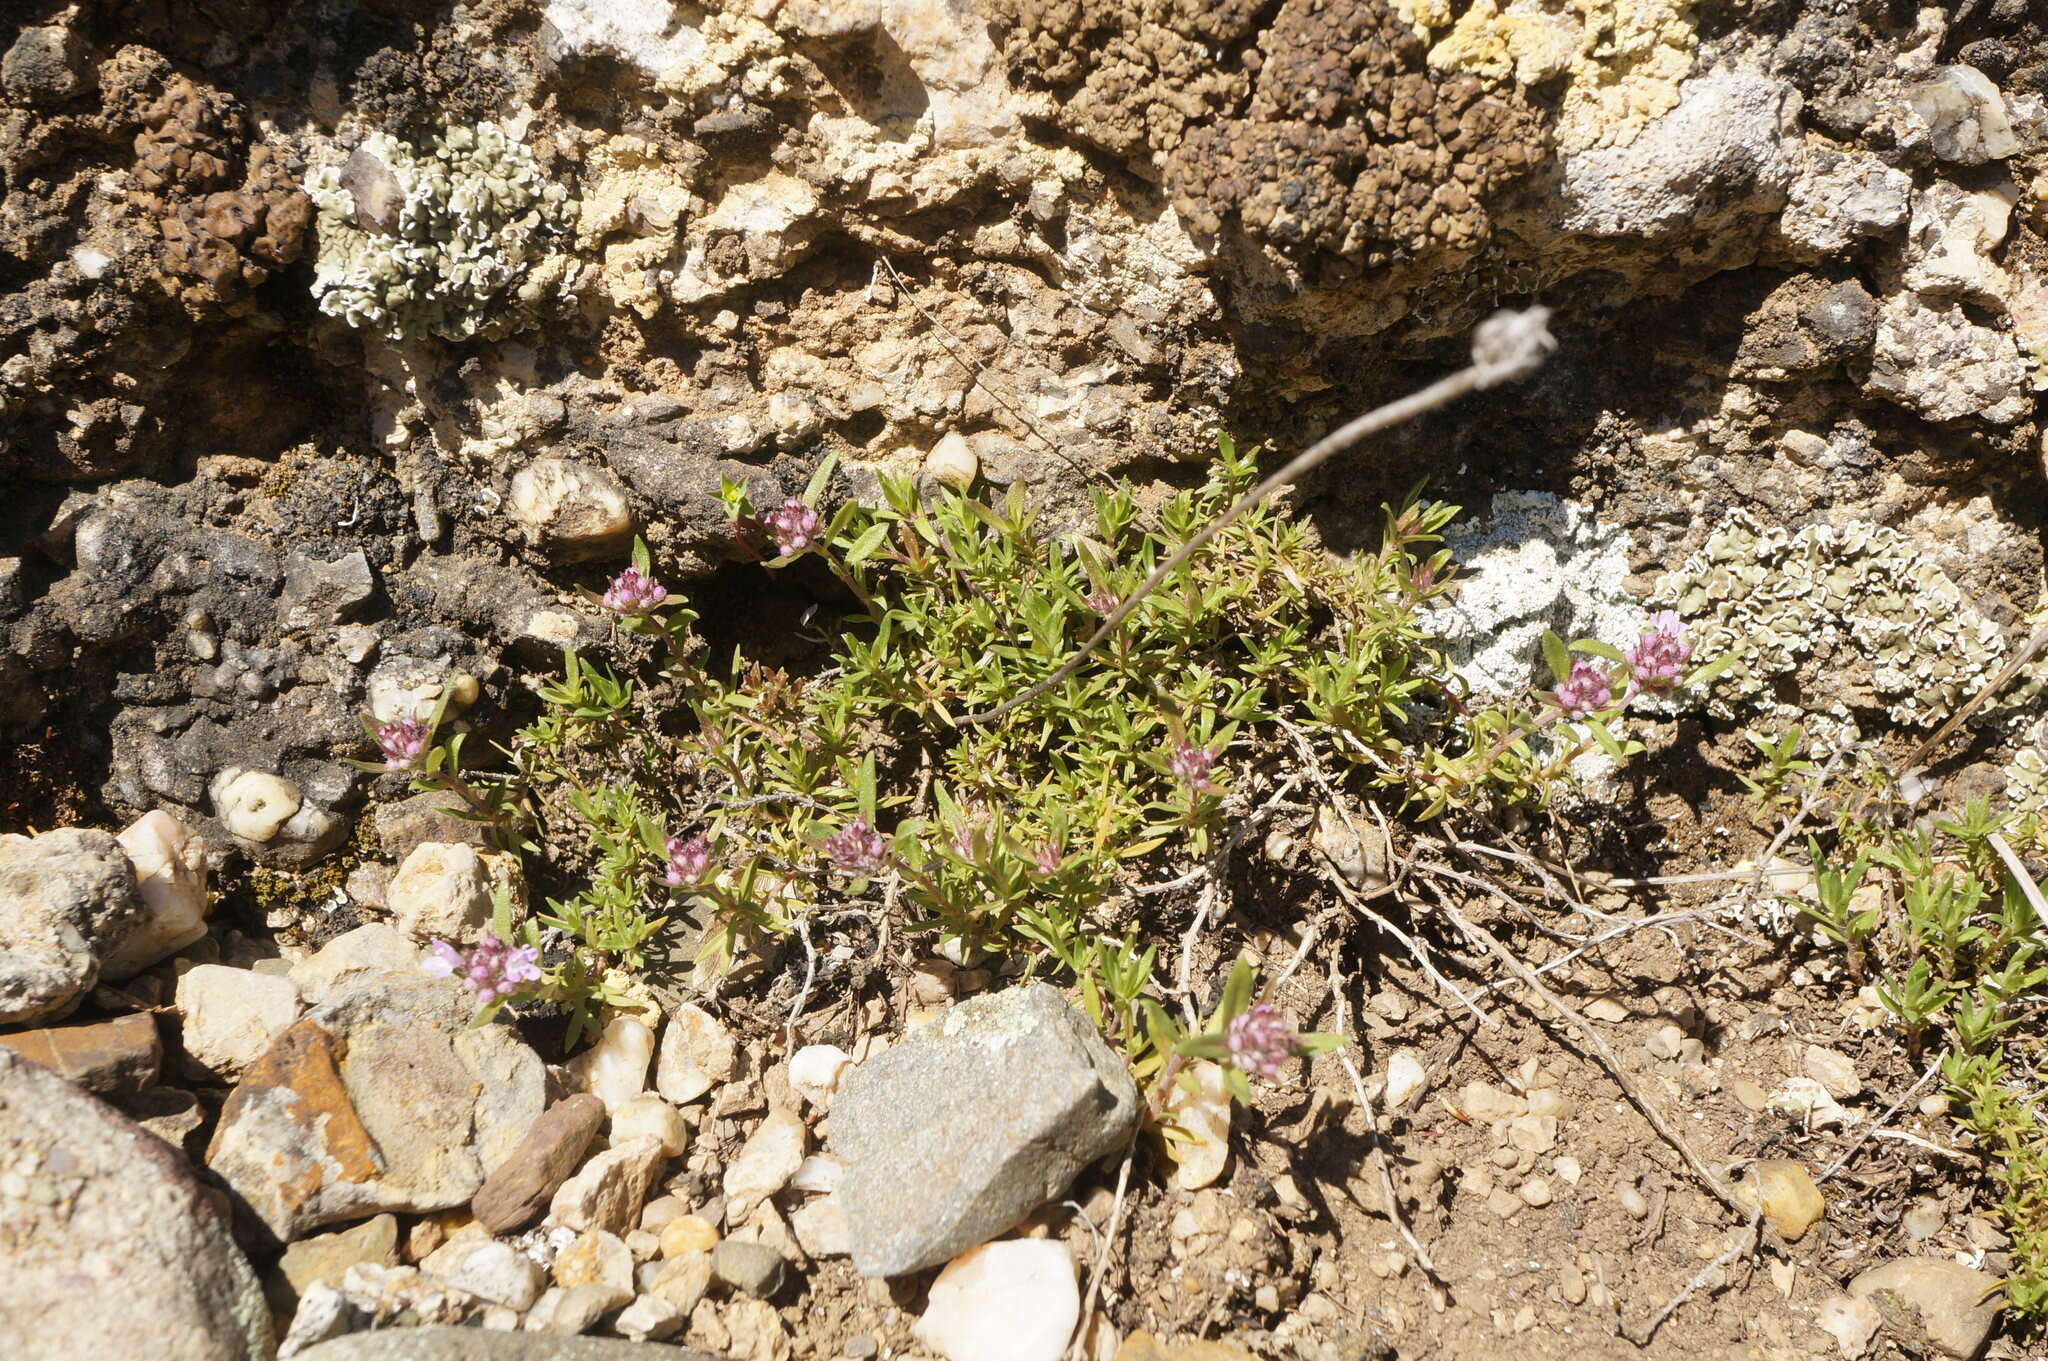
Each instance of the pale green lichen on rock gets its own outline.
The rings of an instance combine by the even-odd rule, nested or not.
[[[1676,607],[1694,632],[1698,657],[1736,656],[1738,662],[1714,684],[1709,711],[1731,719],[1744,711],[1813,718],[1816,709],[1790,709],[1773,692],[1809,659],[1827,663],[1802,681],[1827,681],[1832,688],[1817,711],[1853,726],[1852,710],[1879,708],[1893,721],[1922,727],[1940,723],[1971,697],[1998,670],[2009,649],[1999,626],[1970,605],[1960,588],[1895,529],[1864,523],[1764,529],[1736,511],[1711,535],[1700,551],[1657,584],[1656,597]]]
[[[398,341],[430,336],[453,340],[504,335],[536,324],[547,301],[572,296],[581,265],[558,248],[574,224],[575,207],[563,185],[545,182],[531,153],[491,123],[447,127],[417,147],[381,132],[367,136],[351,165],[389,171],[390,206],[359,204],[342,167],[326,166],[309,177],[306,188],[318,207],[318,240],[314,292],[323,311]]]

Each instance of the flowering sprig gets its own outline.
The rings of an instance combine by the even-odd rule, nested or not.
[[[711,846],[707,838],[700,836],[687,839],[672,836],[666,839],[665,850],[664,881],[668,886],[678,888],[701,883],[709,869]]]
[[[445,940],[436,939],[429,943],[428,954],[421,967],[434,977],[455,977],[484,1006],[508,999],[542,978],[536,946],[514,946],[487,932],[468,951],[461,951]]]
[[[1196,745],[1184,739],[1176,744],[1168,758],[1167,771],[1193,794],[1216,792],[1219,787],[1209,777],[1218,753],[1210,748]]]
[[[824,855],[836,868],[855,877],[870,877],[886,864],[888,857],[888,842],[870,824],[866,818],[856,818],[839,831],[826,839],[822,847]]]
[[[1269,1003],[1262,1000],[1231,1019],[1225,1029],[1225,1040],[1230,1061],[1241,1072],[1257,1075],[1271,1082],[1279,1081],[1284,1063],[1301,1052],[1301,1039],[1290,1022]]]
[[[1693,654],[1694,645],[1684,639],[1685,626],[1676,612],[1668,609],[1651,615],[1649,629],[1623,654],[1634,684],[1641,691],[1654,694],[1667,694],[1678,687],[1686,664]]]
[[[406,718],[374,727],[374,736],[384,755],[384,769],[393,772],[410,769],[418,765],[429,745],[432,734],[428,725],[418,719]]]
[[[669,594],[664,586],[637,567],[628,567],[615,576],[599,599],[606,609],[622,615],[635,615],[642,614],[662,604]]]
[[[762,525],[781,557],[794,557],[819,546],[822,536],[822,523],[818,511],[798,498],[789,498],[780,506],[761,517]]]
[[[1558,710],[1565,716],[1574,719],[1584,718],[1608,707],[1614,698],[1611,679],[1606,671],[1589,661],[1581,659],[1573,662],[1567,675],[1551,693]]]

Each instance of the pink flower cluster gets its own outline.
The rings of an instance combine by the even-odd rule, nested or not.
[[[382,725],[376,729],[376,738],[384,756],[386,770],[397,771],[407,769],[416,764],[427,747],[430,733],[426,724],[416,719],[405,719]]]
[[[1685,627],[1675,611],[1665,610],[1650,616],[1651,631],[1643,635],[1624,655],[1632,670],[1635,685],[1645,691],[1662,694],[1675,689],[1680,681],[1684,667],[1693,654],[1693,645],[1684,640]]]
[[[711,845],[705,837],[699,836],[686,840],[680,837],[668,837],[665,847],[666,859],[663,882],[672,887],[681,887],[702,881],[709,867]]]
[[[887,861],[888,843],[865,819],[856,819],[823,843],[824,854],[835,866],[852,875],[860,876],[874,874]]]
[[[485,1005],[521,991],[522,985],[540,980],[537,949],[531,946],[511,947],[487,933],[467,952],[460,951],[442,939],[431,941],[424,969],[435,977],[458,977],[465,988]]]
[[[821,520],[817,511],[798,499],[790,498],[781,506],[762,517],[762,521],[781,555],[790,556],[804,552],[820,543]]]
[[[642,613],[659,605],[666,600],[668,593],[662,584],[635,568],[629,567],[618,574],[609,585],[601,597],[601,602],[606,608],[618,613],[629,615]]]
[[[1258,1075],[1270,1081],[1278,1081],[1284,1063],[1299,1052],[1300,1040],[1289,1021],[1269,1003],[1259,1002],[1231,1020],[1226,1029],[1225,1040],[1232,1064],[1243,1072]]]
[[[1552,698],[1565,715],[1572,718],[1582,718],[1607,707],[1613,700],[1612,684],[1605,670],[1588,660],[1574,661],[1569,677],[1554,689]]]
[[[1213,791],[1218,787],[1208,778],[1217,755],[1214,751],[1182,740],[1177,744],[1168,762],[1169,772],[1177,779],[1185,783],[1192,792],[1201,793]]]

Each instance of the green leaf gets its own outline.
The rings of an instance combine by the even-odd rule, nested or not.
[[[633,566],[644,575],[652,574],[651,553],[644,539],[636,535],[633,542],[631,558]]]
[[[1568,648],[1562,639],[1552,631],[1546,629],[1542,637],[1542,647],[1546,662],[1558,683],[1562,684],[1569,680],[1571,669],[1571,661]]]
[[[827,454],[812,475],[801,498],[806,505],[815,508],[820,497],[829,484],[838,462],[838,454],[834,451]]]
[[[1617,663],[1624,663],[1627,659],[1622,652],[1614,647],[1598,640],[1589,638],[1575,640],[1569,645],[1571,651],[1586,654]]]
[[[843,557],[848,566],[857,566],[875,553],[886,540],[890,529],[887,523],[878,522],[870,525],[844,552]]]
[[[1225,1024],[1250,1008],[1255,980],[1254,970],[1248,961],[1240,959],[1235,963],[1226,983],[1218,1009],[1212,1020],[1212,1025]]]

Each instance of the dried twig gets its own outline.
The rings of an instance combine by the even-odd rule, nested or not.
[[[1337,1055],[1351,1082],[1368,1131],[1372,1162],[1377,1174],[1387,1217],[1391,1221],[1416,1262],[1429,1281],[1432,1306],[1441,1313],[1448,1299],[1447,1289],[1429,1252],[1414,1234],[1401,1211],[1397,1191],[1386,1155],[1385,1145],[1371,1100],[1360,1072],[1346,1047],[1338,1050]],[[1336,1008],[1335,1025],[1340,1034],[1346,1032],[1342,978],[1333,957],[1331,968],[1331,986]]]
[[[1359,416],[1312,445],[1240,497],[1155,568],[1081,646],[1047,677],[993,708],[960,716],[958,725],[986,723],[1006,715],[1062,683],[1137,610],[1138,605],[1214,537],[1244,513],[1356,442],[1469,394],[1533,373],[1556,346],[1547,329],[1549,309],[1539,307],[1520,312],[1501,311],[1480,325],[1475,335],[1470,365],[1418,391]]]
[[[1111,1215],[1106,1228],[1099,1236],[1097,1259],[1093,1265],[1068,1354],[1069,1361],[1079,1361],[1086,1343],[1088,1328],[1115,1241],[1115,1236],[1124,1206],[1128,1179],[1136,1147],[1135,1139],[1126,1151],[1120,1168]]]
[[[1850,1158],[1934,1078],[1941,1068],[1941,1061],[1938,1057],[1905,1093],[1896,1099],[1884,1113],[1868,1125],[1857,1139],[1846,1148],[1815,1178],[1816,1182],[1824,1182],[1836,1174]]]
[[[1657,1313],[1640,1325],[1622,1325],[1617,1329],[1622,1337],[1640,1347],[1647,1347],[1659,1329],[1685,1302],[1702,1289],[1718,1291],[1726,1285],[1726,1268],[1736,1260],[1751,1253],[1759,1243],[1762,1212],[1762,1190],[1759,1182],[1756,1205],[1751,1211],[1746,1229],[1736,1242],[1687,1282]]]
[[[1433,881],[1430,885],[1439,910],[1465,935],[1485,948],[1552,1010],[1578,1030],[1617,1086],[1664,1140],[1672,1146],[1706,1190],[1741,1216],[1751,1211],[1712,1171],[1649,1098],[1634,1083],[1607,1042],[1583,1015],[1563,1001],[1526,965],[1489,932],[1469,920]]]

